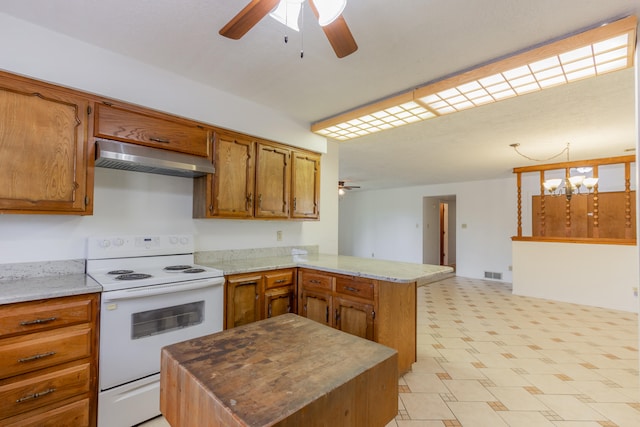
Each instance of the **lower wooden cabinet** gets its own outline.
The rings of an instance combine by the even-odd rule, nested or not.
[[[318,271],[312,269],[298,268],[298,314],[326,325],[360,337],[368,339],[398,350],[398,370],[401,375],[410,370],[411,366],[416,360],[416,282],[396,283],[360,277]]]
[[[270,271],[244,274],[230,275],[226,277],[225,292],[225,320],[224,329],[228,329],[290,312],[295,312],[296,303],[295,292],[295,269],[281,269]]]
[[[4,305],[0,306],[0,405],[0,426],[31,426],[35,427],[54,426],[86,427],[96,425],[97,401],[97,322],[99,294],[90,294]]]
[[[380,343],[398,351],[398,372],[402,374],[408,371],[416,360],[416,282],[396,283],[356,276],[332,273],[306,268],[289,268],[276,270],[226,276],[225,290],[225,330],[234,327],[291,312],[344,332]]]

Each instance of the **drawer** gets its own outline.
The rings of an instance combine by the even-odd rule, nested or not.
[[[356,278],[336,277],[336,292],[346,295],[349,295],[367,299],[374,299],[374,295],[375,285],[374,281],[369,279]]]
[[[311,273],[304,271],[301,276],[301,285],[306,288],[317,288],[321,289],[332,290],[333,278],[329,276],[322,274]]]
[[[68,327],[19,336],[0,340],[0,378],[6,378],[16,375],[91,356],[92,331],[88,325],[77,325]]]
[[[287,271],[282,271],[267,273],[264,275],[265,279],[265,288],[270,289],[293,284],[294,278],[294,274],[293,270],[285,270]]]
[[[123,109],[117,107],[101,104],[96,104],[95,127],[95,136],[110,139],[141,144],[169,150],[193,154],[206,157],[209,155],[208,130],[203,127],[167,117],[166,118]]]
[[[21,303],[0,306],[0,338],[15,334],[35,332],[42,330],[82,323],[89,323],[92,319],[95,297],[80,296]]]
[[[7,418],[22,413],[81,394],[89,392],[90,388],[90,363],[86,363],[74,366],[40,375],[26,375],[17,377],[12,381],[0,386],[0,417]]]
[[[89,417],[90,403],[88,398],[87,398],[51,410],[46,412],[42,412],[27,418],[21,417],[15,417],[12,419],[0,420],[0,427],[58,427],[62,426],[69,427],[85,427],[90,425]]]

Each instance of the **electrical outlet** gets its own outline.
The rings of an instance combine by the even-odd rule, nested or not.
[[[634,297],[638,297],[638,287],[632,287]]]
[[[282,232],[283,231],[279,230],[277,232],[277,241],[282,241]]]

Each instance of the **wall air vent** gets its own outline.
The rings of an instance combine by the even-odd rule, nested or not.
[[[484,274],[484,278],[487,279],[498,280],[502,280],[502,273],[500,272],[493,272],[485,271]]]

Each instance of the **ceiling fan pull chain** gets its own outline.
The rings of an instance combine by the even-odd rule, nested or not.
[[[300,56],[301,60],[304,56],[304,7],[302,7],[300,13],[301,17],[300,34],[301,45]]]

